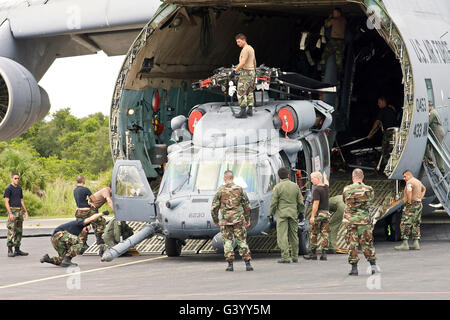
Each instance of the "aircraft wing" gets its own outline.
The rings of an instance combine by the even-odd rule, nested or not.
[[[162,2],[158,0],[98,0],[94,1],[88,0],[51,0],[41,3],[33,3],[28,7],[21,6],[8,12],[8,18],[12,35],[15,39],[24,40],[39,38],[51,38],[69,36],[72,40],[58,53],[58,57],[90,54],[102,50],[109,55],[121,55],[127,52],[132,42],[142,28],[151,18]]]

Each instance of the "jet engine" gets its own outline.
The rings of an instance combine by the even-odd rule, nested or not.
[[[11,139],[18,136],[27,130],[30,126],[44,118],[50,110],[50,104],[48,96],[45,90],[39,86],[31,73],[24,67],[18,63],[8,58],[0,57],[0,141]]]

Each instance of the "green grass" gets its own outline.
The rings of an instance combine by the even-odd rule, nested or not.
[[[45,190],[45,196],[41,198],[30,192],[24,192],[24,201],[29,213],[30,218],[71,218],[75,216],[76,206],[73,194],[73,191],[76,186],[76,182],[68,181],[58,178],[55,181],[48,184]],[[105,181],[104,177],[100,177],[98,181],[87,181],[86,186],[94,193],[105,186]],[[6,210],[3,203],[1,203],[0,210],[0,219],[7,219]],[[99,212],[106,210],[113,211],[105,204],[103,207],[99,208]]]

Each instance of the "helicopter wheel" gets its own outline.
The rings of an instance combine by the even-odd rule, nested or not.
[[[182,247],[182,241],[178,239],[170,238],[166,238],[165,241],[165,249],[167,256],[172,257],[176,257],[180,256]]]

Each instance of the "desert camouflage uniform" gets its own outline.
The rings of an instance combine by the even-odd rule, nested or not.
[[[371,202],[374,198],[374,193],[373,188],[362,183],[353,183],[353,184],[346,186],[343,191],[343,197],[346,204],[346,209],[344,215],[343,221],[347,226],[347,239],[349,247],[349,255],[348,260],[350,264],[356,263],[359,261],[358,252],[358,244],[361,245],[361,248],[365,257],[368,261],[372,261],[376,260],[375,253],[375,249],[373,245],[373,240],[372,227],[369,210]]]
[[[246,242],[247,232],[245,226],[246,223],[250,221],[250,210],[249,201],[246,194],[241,187],[233,183],[228,183],[219,188],[214,198],[212,206],[211,213],[214,223],[218,223],[221,227],[222,238],[224,243],[224,254],[227,261],[234,261],[234,255],[233,240],[234,238],[239,249],[239,253],[244,260],[246,261],[251,259],[250,250]],[[221,213],[221,219],[219,219],[219,208]]]
[[[24,213],[23,213],[22,209],[12,209],[11,207],[11,212],[14,217],[14,221],[10,221],[8,217],[8,221],[7,226],[8,231],[7,236],[7,246],[9,247],[13,247],[13,246],[17,248],[20,247],[21,243],[23,228]]]
[[[241,108],[254,107],[254,97],[253,92],[255,88],[255,84],[256,70],[249,70],[241,69],[240,74],[237,86],[237,96],[239,104]]]
[[[51,258],[54,264],[60,265],[63,260],[65,256],[74,257],[79,253],[83,246],[83,236],[76,236],[66,231],[61,231],[54,234],[51,240],[53,246],[57,252],[59,256]]]
[[[345,44],[343,39],[339,39],[331,38],[327,43],[324,49],[321,59],[319,63],[319,67],[322,72],[324,72],[327,61],[330,56],[334,54],[336,55],[336,63],[338,74],[340,74],[343,68],[344,54],[344,50]]]
[[[106,224],[106,219],[102,216],[100,216],[92,222],[91,223],[93,229],[96,236],[99,235],[101,236],[104,232]],[[98,209],[97,210],[93,207],[90,208],[92,209],[83,211],[77,209],[75,213],[75,216],[77,220],[83,220],[88,218],[97,213],[98,213]],[[84,243],[87,241],[88,234],[86,233],[87,234],[83,237]]]
[[[317,214],[314,219],[314,223],[311,227],[310,232],[310,246],[311,252],[315,252],[319,253],[328,250],[329,244],[329,236],[330,232],[329,219],[330,215],[328,211],[323,210],[319,210]],[[319,237],[322,239],[320,243],[318,243]]]
[[[420,240],[420,226],[421,222],[422,204],[421,202],[413,202],[413,203],[405,205],[401,219],[400,227],[402,240],[408,240],[411,233],[413,240]]]

